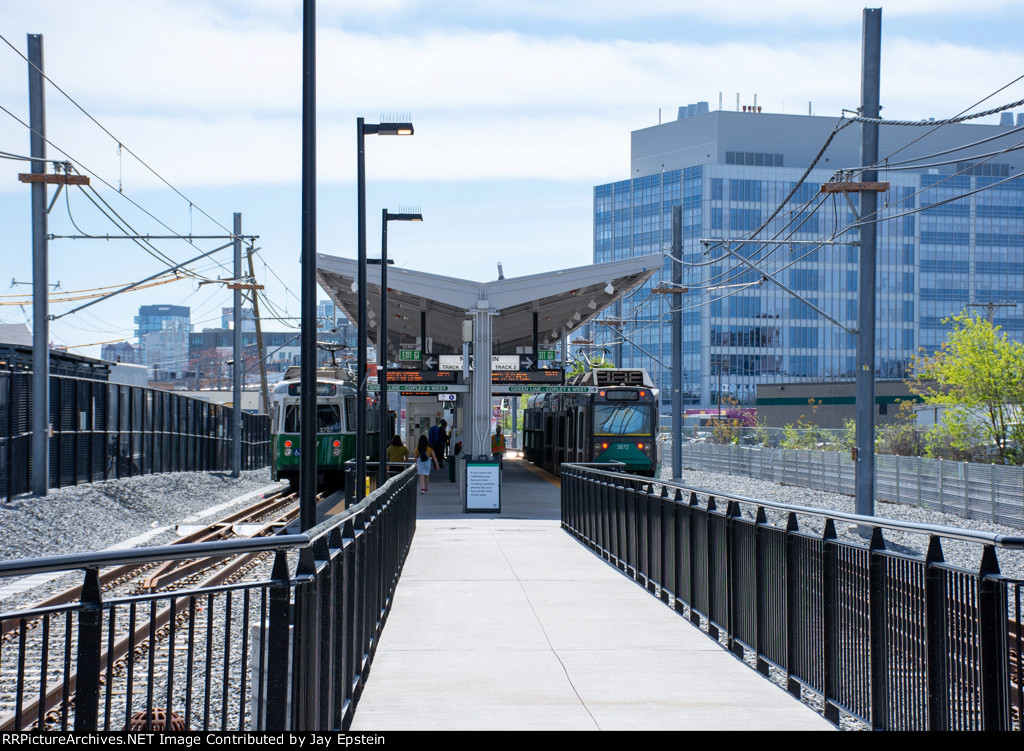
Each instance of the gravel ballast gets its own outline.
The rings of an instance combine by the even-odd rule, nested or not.
[[[813,489],[790,486],[744,476],[706,472],[684,467],[681,483],[689,487],[713,490],[720,493],[824,510],[855,514],[855,501],[852,496]],[[1024,536],[1022,529],[925,509],[907,504],[876,501],[875,516],[894,521],[943,526],[1013,536]],[[943,552],[947,563],[971,570],[977,570],[983,549],[980,544],[943,540]],[[885,530],[883,534],[888,549],[924,556],[928,545],[928,535]],[[1012,578],[1024,579],[1024,551],[997,549],[1001,573]],[[801,531],[820,533],[824,525],[823,519],[807,515],[797,515]],[[837,533],[840,538],[861,544],[867,543],[844,524],[837,524]],[[783,514],[767,514],[771,523],[784,526]],[[744,508],[745,515],[753,510],[751,506]]]
[[[237,480],[227,472],[203,473],[199,472],[155,474],[69,487],[51,490],[45,498],[23,496],[0,506],[0,560],[99,551],[150,532],[143,544],[156,545],[175,540],[174,526],[203,510],[223,504],[272,485],[268,468],[243,472]]]

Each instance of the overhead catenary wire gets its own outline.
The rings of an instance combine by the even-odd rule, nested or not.
[[[128,153],[170,189],[211,221],[230,235],[231,231],[196,204],[173,185],[138,155],[124,144],[123,140],[116,136],[101,123],[69,94],[65,91],[44,72],[36,67],[23,52],[0,34],[0,39],[32,67],[36,69],[41,76],[109,137],[118,144],[119,149],[123,149]]]

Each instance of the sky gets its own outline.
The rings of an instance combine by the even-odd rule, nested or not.
[[[381,209],[422,211],[424,223],[391,223],[388,254],[402,267],[478,280],[496,279],[499,261],[507,278],[592,263],[593,186],[629,178],[629,132],[675,118],[678,106],[706,100],[713,109],[757,102],[763,111],[834,116],[859,104],[863,4],[840,0],[740,0],[716,4],[684,0],[320,0],[317,7],[317,252],[351,258],[357,253],[355,120],[412,119],[416,132],[412,138],[366,138],[368,251],[379,256]],[[91,179],[95,194],[76,188],[58,196],[48,216],[51,234],[119,235],[119,228],[89,200],[103,201],[139,234],[229,234],[233,213],[242,213],[243,233],[257,235],[256,282],[266,285],[265,329],[298,328],[300,288],[302,3],[297,0],[35,0],[31,3],[7,1],[0,24],[0,153],[29,154],[28,111],[26,34],[44,35],[44,70],[53,83],[46,91],[47,158],[69,159]],[[905,0],[882,3],[882,116],[895,119],[941,118],[1024,99],[1024,82],[1001,89],[1023,73],[1024,4],[1007,0]],[[230,249],[188,267],[196,276],[120,295],[63,317],[80,302],[52,302],[51,341],[79,354],[99,356],[99,342],[131,339],[139,305],[190,305],[194,330],[220,325],[220,308],[231,304],[231,293],[214,280],[232,277]],[[154,241],[148,249],[126,240],[54,239],[50,242],[49,279],[59,295],[130,284],[221,245],[226,241]],[[0,158],[0,304],[0,323],[31,323],[31,305],[32,254],[29,188],[16,179],[26,162]]]

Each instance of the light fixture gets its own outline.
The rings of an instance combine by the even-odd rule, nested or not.
[[[579,321],[581,318],[581,314],[577,311],[573,313],[572,320],[575,321]]]
[[[358,282],[354,280],[351,285],[351,291],[354,293],[358,291]]]
[[[608,295],[613,295],[615,291],[615,289],[611,282],[608,282],[605,287],[604,290]]]
[[[597,305],[595,301],[591,299],[588,304],[588,308],[592,310],[596,309]]]

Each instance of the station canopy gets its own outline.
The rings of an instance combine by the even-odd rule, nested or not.
[[[513,354],[520,347],[531,347],[533,342],[533,312],[538,312],[538,340],[541,347],[560,342],[564,331],[571,333],[594,319],[605,308],[646,281],[663,266],[664,258],[660,253],[634,258],[487,282],[472,281],[389,266],[387,274],[388,296],[388,358],[397,361],[400,346],[414,343],[421,334],[421,312],[426,312],[426,331],[434,354],[462,352],[462,324],[469,311],[487,308],[498,314],[493,318],[492,352]],[[317,280],[354,326],[358,324],[358,300],[355,286],[358,270],[356,259],[317,254]],[[369,340],[376,340],[380,300],[381,276],[379,263],[367,265],[367,328]]]

